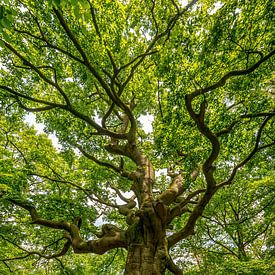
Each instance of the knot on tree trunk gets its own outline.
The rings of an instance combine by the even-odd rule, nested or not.
[[[96,234],[97,237],[101,238],[105,236],[114,236],[118,233],[120,233],[123,231],[116,226],[112,224],[105,224],[103,225],[102,226],[101,232],[97,233]]]

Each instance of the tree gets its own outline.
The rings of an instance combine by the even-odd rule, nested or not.
[[[267,171],[261,168],[256,174],[246,170],[245,174],[239,172],[250,164],[257,171],[258,161],[274,161],[274,100],[272,72],[272,61],[274,53],[272,46],[272,1],[190,1],[186,3],[170,0],[122,1],[57,0],[48,1],[2,0],[0,15],[1,37],[1,65],[0,98],[4,125],[23,125],[11,129],[3,127],[4,138],[2,163],[7,162],[3,167],[1,191],[4,231],[1,242],[17,249],[2,261],[7,269],[12,259],[28,258],[57,259],[64,266],[59,258],[72,249],[75,254],[88,253],[105,254],[112,250],[127,251],[124,274],[164,274],[167,269],[174,274],[183,274],[181,270],[173,260],[172,249],[196,233],[196,225],[219,191],[232,185],[238,175],[252,179],[267,176]],[[46,133],[55,133],[61,145],[61,149],[55,149],[44,135],[36,135],[32,129],[24,125],[24,114],[34,112],[38,121],[44,124]],[[148,133],[143,127],[142,118],[153,118],[153,131]],[[99,216],[104,216],[100,232],[96,229]]]
[[[272,223],[274,215],[273,190],[272,182],[274,177],[274,172],[269,171],[270,175],[261,179],[254,181],[248,180],[240,183],[237,178],[235,184],[226,189],[220,191],[214,198],[205,210],[202,218],[197,224],[196,236],[184,241],[175,252],[181,259],[181,264],[188,274],[268,274],[272,273],[272,250],[274,250],[269,244],[271,240],[272,232]],[[267,163],[258,164],[258,169],[266,169]],[[255,177],[260,176],[257,170]],[[238,175],[242,180],[246,177]],[[247,174],[246,170],[241,172]],[[250,170],[250,174],[255,171]],[[180,255],[185,255],[185,257],[180,257]]]

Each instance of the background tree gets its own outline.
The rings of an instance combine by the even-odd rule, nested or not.
[[[274,97],[272,89],[272,28],[273,8],[271,1],[191,1],[185,4],[175,1],[83,1],[34,1],[2,1],[0,12],[1,34],[1,68],[0,93],[3,127],[1,172],[2,228],[1,242],[15,249],[2,259],[5,269],[12,271],[10,261],[28,258],[49,260],[54,259],[66,270],[59,258],[72,250],[76,253],[110,254],[111,261],[120,254],[115,262],[120,264],[126,249],[125,274],[163,274],[167,269],[174,274],[182,274],[181,268],[173,261],[170,253],[196,232],[196,225],[203,215],[212,221],[220,212],[208,211],[224,193],[219,191],[232,185],[237,176],[240,190],[247,187],[245,179],[254,180],[268,176],[268,170],[258,168],[257,160],[272,162],[274,154]],[[35,135],[34,130],[22,124],[26,112],[36,113],[37,122],[43,122],[45,133],[55,133],[61,145],[59,150],[55,149],[44,135]],[[143,128],[141,118],[145,116],[154,118],[153,130],[149,133]],[[224,206],[236,212],[238,195],[229,194],[231,205]],[[100,233],[97,229],[99,217],[103,218]],[[256,171],[244,170],[250,163]],[[211,239],[213,229],[208,230],[206,223],[206,232]]]
[[[269,176],[263,178],[259,178],[259,171],[255,172],[255,178],[259,179],[254,181],[238,182],[238,178],[244,179],[245,175],[238,175],[236,183],[228,188],[221,191],[215,196],[211,203],[206,209],[202,218],[197,225],[196,235],[184,241],[174,252],[186,274],[271,274],[273,268],[272,257],[274,250],[270,244],[272,241],[272,222],[274,218],[274,205],[273,201],[274,185],[272,185],[274,176],[274,172],[269,172]],[[248,174],[245,168],[242,174]],[[254,171],[249,169],[249,176]],[[258,166],[257,170],[261,167],[257,159]],[[267,163],[261,163],[266,167]]]

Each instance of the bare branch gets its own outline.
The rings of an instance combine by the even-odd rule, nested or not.
[[[93,161],[97,164],[104,167],[108,168],[114,171],[122,176],[127,178],[131,180],[133,180],[133,177],[132,177],[130,172],[127,172],[121,169],[121,167],[114,166],[113,164],[106,162],[98,160],[97,158],[91,155],[84,150],[81,146],[77,146],[77,147],[84,156]]]
[[[236,174],[237,170],[247,163],[256,153],[258,151],[262,149],[270,146],[274,144],[275,142],[271,144],[265,145],[260,147],[259,144],[262,132],[264,128],[267,123],[272,117],[273,116],[270,116],[265,119],[260,128],[257,135],[256,139],[256,143],[254,148],[247,158],[246,158],[234,168],[228,180],[225,181],[216,186],[215,188],[210,188],[212,189],[207,188],[207,190],[203,197],[195,208],[190,216],[186,225],[184,228],[170,237],[169,238],[169,245],[173,245],[182,239],[185,238],[192,233],[192,231],[194,228],[196,221],[202,214],[205,207],[211,198],[218,189],[225,185],[227,185],[231,183],[234,178]]]
[[[14,53],[23,63],[24,64],[29,67],[37,73],[42,80],[52,86],[61,94],[65,101],[68,108],[70,108],[71,104],[69,99],[65,92],[62,89],[58,84],[57,82],[56,82],[54,82],[46,77],[37,66],[34,65],[24,57],[12,46],[8,43],[0,39],[10,51]],[[40,66],[40,68],[45,68],[45,66]],[[55,81],[56,81],[56,74],[55,76]],[[53,69],[52,67],[51,69]]]
[[[136,196],[135,195],[130,198],[127,198],[123,195],[122,195],[121,191],[117,188],[113,186],[109,186],[112,187],[110,188],[114,190],[121,200],[122,200],[127,203],[128,203],[133,200],[134,200]]]
[[[201,217],[204,210],[206,206],[217,190],[217,187],[210,187],[212,188],[207,188],[204,194],[192,211],[187,221],[187,222],[183,228],[169,237],[168,238],[168,246],[170,247],[174,245],[179,242],[179,241],[188,237],[189,236],[194,234],[194,229],[197,221],[199,217]]]
[[[58,108],[62,109],[66,109],[68,107],[65,105],[61,104],[47,101],[39,99],[34,98],[30,96],[17,92],[9,87],[1,85],[0,84],[0,89],[4,90],[14,96],[12,97],[19,98],[23,98],[33,102],[40,103],[45,105],[49,105],[46,107]]]
[[[155,0],[151,0],[152,4],[151,10],[150,10],[152,17],[154,23],[156,28],[156,35],[158,34],[159,30],[158,24],[154,14],[154,10],[155,8],[156,2]]]
[[[43,110],[44,112],[46,108],[52,109],[55,108],[59,108],[68,111],[77,117],[84,121],[98,131],[98,133],[96,134],[109,136],[111,137],[121,139],[126,139],[128,135],[123,133],[123,134],[112,132],[108,130],[103,128],[94,121],[88,116],[81,113],[75,109],[72,108],[72,106],[68,107],[67,105],[60,104],[38,99],[32,97],[15,91],[9,87],[0,85],[0,89],[5,90],[16,98],[23,98],[33,102],[40,103],[49,106],[43,107],[42,111]]]
[[[126,113],[129,118],[131,125],[128,135],[128,139],[132,141],[130,142],[135,142],[136,126],[136,121],[130,109],[126,106],[115,92],[110,89],[108,85],[103,79],[97,71],[92,65],[89,60],[85,52],[65,21],[60,11],[54,8],[54,11],[61,25],[72,42],[82,57],[85,65],[90,71],[93,75],[98,81],[105,91],[111,100]]]
[[[238,170],[242,167],[253,158],[256,153],[261,150],[272,146],[275,144],[275,141],[269,144],[264,145],[260,146],[259,145],[262,133],[264,128],[267,123],[273,116],[268,116],[261,125],[257,134],[254,148],[246,158],[234,167],[228,179],[223,182],[222,182],[216,187],[220,188],[223,186],[231,184]]]
[[[84,188],[77,184],[63,179],[55,179],[48,176],[35,173],[31,173],[30,176],[37,176],[37,177],[46,179],[53,182],[65,184],[68,184],[72,186],[76,189],[82,191],[90,200],[109,207],[115,208],[119,208],[119,206],[115,204],[109,202],[100,198],[94,193],[92,193],[90,189],[88,189]],[[95,195],[96,197],[96,198],[94,197]]]
[[[89,2],[91,14],[92,16],[93,24],[95,28],[96,32],[100,39],[101,39],[101,35],[98,24],[97,23],[95,12],[95,10],[91,2],[89,1],[91,0],[87,0],[88,4]]]
[[[238,258],[238,255],[232,250],[221,242],[214,239],[211,235],[209,227],[207,225],[207,233],[209,237],[211,240],[212,241],[220,246],[231,253],[233,255]]]
[[[20,207],[25,209],[25,210],[29,211],[30,215],[32,219],[32,224],[36,224],[45,226],[51,228],[56,229],[60,229],[65,230],[69,232],[70,230],[70,225],[68,222],[60,221],[53,221],[40,218],[35,208],[29,204],[28,203],[17,200],[16,200],[9,198],[7,200],[16,205]]]
[[[218,157],[220,150],[220,145],[219,141],[217,137],[208,127],[205,123],[204,118],[207,104],[206,99],[200,104],[200,110],[198,114],[193,110],[192,103],[194,97],[192,95],[194,94],[190,94],[185,96],[185,103],[187,110],[191,117],[195,122],[198,128],[202,135],[203,135],[211,142],[212,148],[211,152],[207,159],[205,161],[202,167],[203,172],[205,176],[208,188],[214,188],[216,184],[216,182],[213,175],[214,169],[215,169],[213,165],[214,162]]]
[[[70,58],[75,61],[82,64],[85,63],[81,59],[69,52],[51,43],[46,37],[37,19],[35,19],[40,31],[40,33],[42,37],[34,35],[28,31],[24,30],[15,29],[16,32],[23,34],[25,34],[31,37],[46,43],[45,45],[42,45],[39,47],[44,48],[42,47],[49,48],[59,51]]]
[[[8,135],[6,135],[7,137],[8,142],[17,150],[23,159],[26,164],[28,164],[29,163],[24,154],[20,149],[14,142],[9,139]]]
[[[231,123],[228,127],[216,133],[217,138],[218,137],[221,136],[225,134],[228,134],[234,127],[236,125],[242,121],[240,119],[243,119],[248,118],[263,117],[270,116],[274,116],[275,114],[275,112],[271,111],[272,112],[264,112],[253,114],[245,114],[240,116],[240,118],[239,120],[236,120]]]
[[[160,91],[159,90],[160,84],[158,80],[158,82],[157,96],[158,102],[159,110],[161,118],[163,119],[163,114],[161,102]]]
[[[249,68],[244,70],[240,70],[232,71],[226,74],[218,81],[214,84],[210,86],[203,88],[197,90],[190,94],[191,99],[198,96],[209,92],[225,85],[228,79],[232,78],[230,77],[246,75],[251,73],[261,66],[264,62],[271,58],[275,53],[275,50],[272,51],[262,58],[256,63]]]
[[[254,236],[250,239],[245,242],[244,241],[244,246],[248,245],[249,244],[255,240],[260,236],[266,232],[269,228],[271,225],[272,224],[268,224],[262,229],[264,230],[262,230],[256,234],[254,234]]]
[[[18,98],[17,96],[16,101],[21,108],[28,112],[42,112],[50,110],[55,108],[57,108],[53,106],[49,106],[34,108],[30,108],[24,105]]]
[[[174,0],[171,0],[171,1],[177,12],[179,15],[180,11],[179,6],[176,4]]]
[[[157,42],[166,35],[169,37],[170,32],[180,17],[181,16],[185,13],[194,5],[199,1],[197,0],[192,0],[188,5],[183,8],[181,12],[177,12],[177,14],[171,18],[171,19],[168,24],[166,29],[161,33],[157,33],[148,46],[144,53],[141,54],[133,59],[133,60],[119,68],[119,72],[120,71],[128,67],[133,64],[134,64],[132,67],[128,76],[124,83],[122,85],[123,89],[129,82],[133,77],[135,73],[136,70],[143,61],[148,55],[152,55],[158,51],[153,49]],[[137,62],[136,63],[136,64],[133,63]]]

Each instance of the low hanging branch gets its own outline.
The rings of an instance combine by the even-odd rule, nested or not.
[[[103,254],[107,251],[113,248],[118,248],[120,247],[127,248],[127,244],[125,236],[125,232],[120,229],[114,225],[110,224],[106,224],[102,226],[102,232],[98,236],[97,240],[84,241],[80,236],[80,230],[79,226],[73,223],[62,221],[56,221],[48,220],[41,218],[38,214],[37,210],[31,205],[27,203],[12,199],[7,199],[12,203],[28,211],[29,211],[32,220],[32,224],[42,225],[43,226],[54,229],[65,230],[65,237],[69,240],[66,243],[65,247],[72,246],[75,253],[88,253]],[[69,247],[65,253],[65,248],[62,250],[64,254],[68,251]]]

